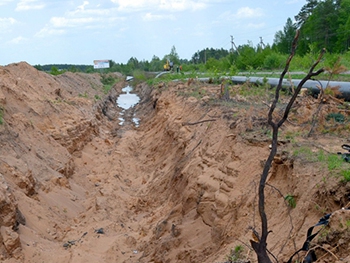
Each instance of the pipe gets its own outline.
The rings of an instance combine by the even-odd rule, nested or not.
[[[165,71],[161,72],[154,77],[157,78],[164,74],[170,73],[170,71]]]
[[[339,97],[344,99],[346,101],[350,101],[350,82],[331,81],[317,80],[307,80],[303,86],[304,88],[308,88],[313,94],[317,95],[319,92],[319,87],[324,89],[328,86],[333,87],[339,87],[339,91],[341,95]],[[250,82],[263,84],[265,81],[273,87],[278,86],[279,78],[272,78],[252,77],[234,76],[230,78],[234,84],[242,84],[248,81]],[[301,81],[301,79],[293,79],[291,80],[283,80],[282,86],[287,87],[291,87],[292,85],[296,88]]]

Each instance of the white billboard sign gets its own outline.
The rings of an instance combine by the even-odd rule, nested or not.
[[[95,60],[93,61],[94,65],[94,69],[98,69],[109,68],[109,60]]]

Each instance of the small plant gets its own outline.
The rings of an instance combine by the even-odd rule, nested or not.
[[[233,250],[232,248],[230,252],[228,256],[227,254],[227,262],[224,263],[234,263],[240,260],[241,258],[242,260],[243,246],[241,245],[237,245]]]
[[[293,155],[295,157],[297,157],[306,161],[311,162],[316,162],[317,160],[317,159],[314,152],[309,147],[305,146],[301,146],[294,150]]]
[[[147,79],[147,77],[145,71],[139,70],[134,70],[132,74],[134,78],[135,79],[139,81],[146,81]]]
[[[3,123],[3,109],[0,105],[0,125],[4,124]]]
[[[350,170],[343,170],[339,173],[344,177],[343,181],[346,182],[350,182]]]
[[[320,231],[318,237],[318,241],[320,242],[324,241],[329,234],[330,234],[330,230],[328,226],[328,229],[327,227],[323,227]]]
[[[103,85],[103,89],[105,94],[107,94],[115,83],[117,82],[117,78],[115,78],[110,75],[101,75],[101,82]]]
[[[293,195],[287,194],[284,198],[287,202],[288,204],[291,208],[295,208],[296,206],[296,201]]]
[[[79,94],[79,97],[88,98],[88,96],[87,92],[84,92],[84,94]]]
[[[346,220],[345,225],[346,223],[346,228],[350,228],[350,220]]]
[[[295,138],[299,136],[300,136],[300,132],[296,132],[288,131],[285,133],[285,138],[286,140],[290,140],[291,142],[295,142]]]
[[[341,168],[341,167],[343,164],[343,160],[342,160],[337,156],[339,155],[331,154],[330,154],[327,159],[328,167],[329,171],[332,171],[336,169]]]
[[[326,118],[327,121],[334,120],[336,122],[340,123],[344,123],[345,121],[345,116],[343,114],[339,113],[331,113],[327,115]]]

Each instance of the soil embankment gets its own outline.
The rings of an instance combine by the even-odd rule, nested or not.
[[[0,233],[0,257],[3,262],[203,262],[225,262],[232,248],[243,246],[242,260],[256,262],[256,258],[250,248],[251,228],[260,229],[257,205],[257,187],[264,162],[268,155],[270,140],[266,127],[266,108],[255,109],[239,99],[237,105],[209,104],[208,100],[219,98],[220,86],[191,82],[185,83],[161,84],[152,90],[143,83],[134,87],[142,99],[137,107],[125,112],[123,126],[118,121],[120,110],[114,103],[125,84],[122,77],[109,94],[104,94],[99,74],[68,73],[55,77],[39,71],[24,62],[0,68],[0,105],[3,110],[3,123],[0,127]],[[349,203],[350,189],[349,184],[339,184],[339,179],[329,178],[327,170],[294,157],[290,149],[290,141],[285,140],[281,142],[279,156],[274,163],[268,181],[266,205],[271,233],[268,240],[269,250],[281,260],[285,260],[304,243],[307,229],[326,213],[339,209]],[[335,260],[333,255],[349,260],[349,236],[344,235],[349,217],[348,210],[341,210],[335,218],[343,223],[343,228],[333,223],[340,236],[321,241],[328,244],[327,250],[338,249],[325,255],[325,259]],[[346,143],[348,138],[321,136],[315,139],[297,141],[315,151],[322,149],[329,152],[338,152],[341,144]],[[200,98],[180,95],[199,87],[203,88]],[[298,204],[293,210],[283,201],[285,195],[293,196]],[[141,121],[137,128],[131,120],[135,113]],[[307,114],[311,109],[306,107],[294,114]],[[295,132],[297,128],[290,123],[284,129]]]

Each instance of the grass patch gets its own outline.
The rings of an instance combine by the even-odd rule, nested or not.
[[[84,92],[84,94],[79,93],[78,97],[79,95],[79,97],[88,98],[88,96],[87,92]]]
[[[180,73],[168,72],[156,78],[153,76],[147,79],[146,83],[150,86],[158,85],[160,82],[166,83],[177,80],[184,81],[191,78],[196,78],[196,75],[193,73],[188,74]]]
[[[291,208],[295,208],[296,206],[296,201],[294,196],[289,194],[285,196],[284,199],[286,200],[288,204]]]
[[[111,76],[111,75],[110,75],[105,74],[101,75],[101,82],[103,85],[103,90],[106,95],[111,89],[113,85],[117,82],[118,78],[116,77]]]
[[[288,131],[284,133],[284,137],[286,140],[290,140],[293,143],[297,142],[296,141],[296,137],[297,137],[301,136],[301,132],[297,131],[299,132]]]
[[[188,90],[184,92],[179,92],[179,96],[180,95],[187,97],[193,97],[197,99],[200,99],[206,95],[206,90],[201,88],[198,86],[193,86]]]
[[[4,112],[2,107],[0,105],[0,125],[4,124],[3,123],[3,112]]]
[[[329,154],[327,157],[328,170],[331,171],[335,171],[333,170],[339,169],[343,166],[344,162],[338,155],[334,154]]]
[[[337,154],[331,154],[327,153],[322,150],[317,151],[319,152],[314,152],[309,148],[305,146],[301,146],[294,150],[293,156],[307,162],[316,162],[320,164],[321,169],[327,168],[331,176],[337,176],[341,177],[341,180],[345,182],[350,182],[350,163],[346,162]]]
[[[232,263],[236,262],[242,259],[243,255],[242,257],[243,251],[243,247],[242,245],[238,245],[233,249],[231,249],[230,253],[226,257],[227,262]]]
[[[316,162],[319,160],[317,155],[309,147],[305,146],[300,146],[302,147],[299,147],[293,151],[293,156],[304,160],[308,162]]]
[[[342,180],[345,182],[350,182],[350,170],[342,170],[341,169],[340,174],[343,178]]]

